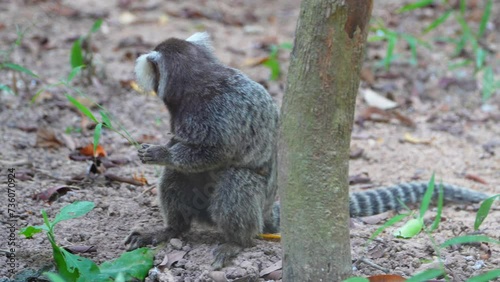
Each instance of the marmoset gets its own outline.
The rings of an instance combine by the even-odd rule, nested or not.
[[[208,33],[196,33],[186,40],[171,38],[162,42],[152,51],[139,57],[136,62],[135,72],[138,83],[146,90],[154,90],[166,106],[170,115],[170,129],[173,136],[166,145],[142,144],[138,154],[143,163],[163,166],[163,172],[158,185],[159,203],[166,227],[156,230],[141,231],[133,230],[125,240],[129,250],[148,245],[155,245],[180,235],[189,230],[193,220],[206,222],[217,227],[224,236],[224,242],[215,249],[213,268],[221,268],[243,248],[251,246],[254,237],[260,233],[276,233],[279,229],[279,204],[275,202],[277,190],[277,148],[278,110],[272,98],[263,87],[238,70],[224,65],[216,60]],[[427,187],[426,183],[411,183],[350,194],[350,212],[352,217],[372,215],[400,207],[400,203],[414,203],[421,199]],[[445,199],[454,201],[477,202],[485,199],[487,195],[467,189],[445,184],[444,189]]]

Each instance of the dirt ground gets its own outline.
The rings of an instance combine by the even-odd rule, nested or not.
[[[158,226],[162,224],[154,188],[159,172],[158,167],[141,165],[134,147],[118,134],[104,130],[101,143],[108,155],[107,173],[126,178],[143,174],[149,184],[140,187],[88,172],[92,161],[77,159],[76,148],[89,144],[92,139],[92,123],[81,115],[65,98],[68,89],[57,87],[44,90],[35,103],[30,105],[31,98],[42,87],[67,76],[70,70],[69,53],[74,40],[88,31],[96,18],[104,18],[104,24],[91,43],[98,74],[91,85],[74,85],[106,108],[138,142],[161,143],[168,141],[168,113],[157,97],[139,94],[130,87],[135,58],[168,37],[186,38],[196,31],[206,30],[212,35],[217,56],[226,64],[240,69],[266,86],[279,105],[283,97],[289,51],[279,53],[283,77],[277,81],[269,81],[269,70],[262,66],[252,66],[251,62],[267,55],[269,44],[292,42],[300,0],[168,1],[100,1],[88,0],[80,1],[0,1],[0,48],[6,51],[16,39],[16,26],[27,29],[22,44],[12,52],[11,60],[28,68],[39,75],[39,80],[16,76],[17,95],[0,92],[0,132],[2,147],[0,154],[2,232],[0,248],[6,250],[8,241],[7,176],[8,168],[15,168],[17,183],[15,195],[17,227],[42,224],[40,210],[45,209],[51,218],[65,205],[80,200],[93,201],[97,207],[83,218],[62,222],[56,229],[57,240],[62,245],[94,246],[97,251],[82,255],[100,263],[117,257],[126,250],[122,242],[132,227],[140,225]],[[388,71],[378,67],[385,50],[385,44],[369,42],[360,92],[370,89],[397,102],[397,111],[408,119],[381,116],[377,121],[360,94],[357,103],[351,151],[361,153],[350,162],[350,175],[367,177],[369,182],[350,186],[354,191],[414,180],[428,181],[434,171],[438,180],[460,185],[491,194],[500,193],[500,95],[495,95],[485,105],[481,99],[481,80],[476,80],[469,69],[449,70],[448,65],[453,46],[446,44],[435,45],[431,50],[420,47],[417,66],[408,65],[409,50],[403,42],[397,45],[396,52],[401,55]],[[173,239],[156,255],[155,265],[159,265],[167,254],[176,258],[170,268],[152,270],[148,281],[260,281],[280,279],[281,246],[278,242],[256,240],[256,245],[240,253],[229,266],[216,273],[211,270],[212,250],[219,243],[220,233],[198,226],[184,237]],[[382,217],[369,220],[353,219],[351,234],[354,275],[365,276],[384,273],[382,269],[407,277],[438,264],[438,257],[428,236],[423,234],[409,240],[395,239],[392,234],[395,228],[389,228],[367,246],[368,237],[386,221]],[[469,277],[500,267],[500,247],[496,245],[466,245],[441,250],[440,256],[452,281],[464,281]],[[443,11],[438,6],[402,15],[395,12],[401,1],[375,1],[374,17],[382,19],[393,29],[416,35]],[[452,237],[471,233],[478,205],[449,204],[443,210],[443,222],[432,235],[438,244]],[[29,268],[37,270],[51,265],[51,247],[45,235],[37,233],[32,240],[16,237],[16,272]],[[485,42],[494,53],[494,72],[499,79],[500,7],[496,2]],[[500,238],[500,210],[497,203],[480,229],[484,235]],[[71,190],[50,204],[33,196],[48,189],[69,185]],[[454,35],[460,27],[451,21],[422,38],[429,41],[438,35]],[[11,85],[14,78],[12,72],[0,71],[0,82]],[[0,281],[9,281],[8,267],[1,267]],[[425,218],[432,219],[435,214],[433,209]]]

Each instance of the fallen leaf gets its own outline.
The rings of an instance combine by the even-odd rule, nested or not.
[[[267,233],[263,234],[260,234],[259,237],[264,240],[271,241],[279,242],[281,239],[281,235],[279,234],[272,234]]]
[[[269,267],[266,268],[261,271],[260,270],[259,276],[262,277],[263,277],[275,271],[283,269],[282,268],[282,260],[279,260],[279,261],[275,263]]]
[[[267,56],[263,57],[261,57],[249,58],[245,59],[245,60],[242,65],[242,67],[252,67],[256,66],[261,65],[269,60],[269,57]]]
[[[126,183],[137,186],[143,186],[144,184],[144,183],[133,178],[123,177],[113,174],[109,173],[105,173],[104,176],[108,179],[114,181],[116,181]]]
[[[160,269],[169,268],[175,263],[177,262],[184,257],[187,252],[185,251],[173,251],[167,254],[166,254],[163,260],[158,266]]]
[[[370,183],[371,181],[371,180],[367,173],[361,173],[353,176],[349,176],[349,185],[359,184],[363,184]]]
[[[50,128],[44,127],[42,127],[37,130],[37,134],[36,138],[35,147],[44,148],[60,148],[63,144],[56,136],[56,134],[54,130]]]
[[[368,280],[371,282],[403,282],[407,280],[401,276],[397,275],[389,274],[383,274],[381,275],[375,275],[368,277]]]
[[[69,191],[73,190],[74,189],[78,189],[78,187],[70,186],[56,186],[58,187],[53,187],[45,190],[37,194],[33,195],[32,199],[37,200],[42,200],[50,204],[59,198],[64,195]]]
[[[97,146],[95,154],[94,153],[94,145],[91,143],[86,146],[79,149],[79,153],[84,156],[102,157],[106,157],[107,155],[107,154],[104,149],[100,144],[98,145]]]
[[[63,248],[73,254],[80,253],[88,253],[97,252],[97,250],[96,246],[75,245],[74,245],[72,246],[67,246]]]
[[[467,174],[466,173],[465,178],[482,184],[487,185],[488,183],[488,182],[476,175],[471,174]]]
[[[357,159],[361,157],[363,155],[364,151],[362,148],[356,148],[352,150],[350,150],[350,156],[349,154],[350,159]]]
[[[363,67],[361,70],[360,74],[360,78],[364,81],[371,85],[375,83],[375,77],[372,71],[369,67]]]
[[[372,89],[367,88],[365,89],[361,89],[360,91],[363,96],[364,99],[369,106],[384,110],[391,109],[397,107],[398,105],[396,102],[392,101],[381,95],[372,90]]]
[[[137,16],[136,16],[130,12],[126,11],[122,13],[121,13],[118,18],[119,23],[123,25],[128,25],[133,23],[137,20]]]
[[[394,110],[395,111],[392,111],[393,116],[398,120],[404,125],[415,129],[416,125],[414,121],[408,117],[402,114],[398,111]]]
[[[148,181],[147,180],[144,176],[144,174],[142,171],[139,176],[135,173],[134,172],[133,179],[136,180],[144,185],[148,185]]]
[[[419,139],[413,136],[409,133],[405,133],[404,136],[405,137],[401,140],[404,142],[407,142],[413,144],[419,144],[430,145],[435,138],[432,138],[428,140],[425,140]]]
[[[382,213],[370,216],[360,217],[359,219],[365,223],[367,224],[374,225],[379,223],[389,218],[395,212],[391,211],[387,211]]]
[[[481,253],[480,255],[480,259],[484,260],[488,260],[491,256],[492,255],[492,251],[488,243],[486,242],[482,242],[480,246]]]
[[[226,282],[228,281],[226,277],[226,275],[224,271],[213,271],[209,273],[208,272],[208,276],[213,280],[216,282]]]

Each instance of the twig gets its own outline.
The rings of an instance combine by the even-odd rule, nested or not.
[[[3,166],[11,167],[14,166],[21,166],[26,165],[32,168],[33,164],[31,161],[24,159],[21,160],[15,161],[8,161],[0,160],[0,164]]]
[[[373,268],[383,271],[384,273],[388,273],[390,272],[389,269],[383,267],[376,264],[372,261],[364,257],[363,257],[359,259],[358,259],[356,263],[357,264],[361,263],[360,262],[364,263]]]

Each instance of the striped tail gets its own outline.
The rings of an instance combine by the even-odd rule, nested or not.
[[[404,183],[361,192],[356,192],[350,193],[350,216],[353,217],[367,216],[381,213],[390,210],[397,210],[402,208],[400,201],[406,204],[410,204],[420,202],[427,188],[427,182],[413,182],[409,183]],[[442,184],[443,188],[445,201],[464,203],[475,203],[490,197],[486,194],[469,189],[449,184]],[[437,198],[439,184],[436,183],[433,198]]]

